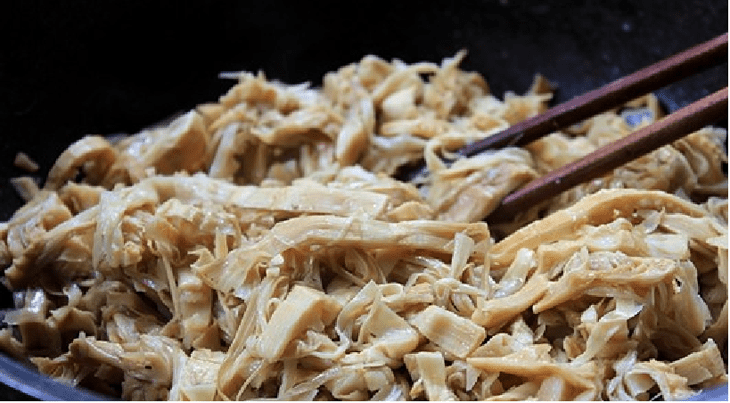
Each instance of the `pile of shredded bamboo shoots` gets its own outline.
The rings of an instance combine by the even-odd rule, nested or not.
[[[480,75],[460,70],[461,53],[439,64],[390,62],[371,56],[326,75],[320,88],[269,81],[261,74],[235,73],[238,83],[215,103],[203,104],[166,125],[121,138],[87,136],[70,146],[55,162],[42,189],[27,177],[13,181],[28,202],[0,227],[0,257],[6,286],[14,291],[16,309],[6,310],[0,334],[2,350],[65,382],[128,399],[450,399],[607,399],[686,398],[703,388],[727,382],[728,217],[725,130],[706,128],[491,228],[482,221],[508,193],[531,180],[661,117],[655,98],[650,95],[521,148],[505,148],[447,164],[442,159],[463,146],[543,111],[552,94],[549,83],[538,75],[529,93],[495,98]],[[410,184],[392,178],[398,168],[422,158],[428,163],[429,177]]]

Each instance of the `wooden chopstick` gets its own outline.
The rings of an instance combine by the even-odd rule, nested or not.
[[[728,114],[728,87],[721,90],[689,105],[644,128],[599,149],[574,162],[557,169],[542,177],[535,180],[504,198],[498,208],[490,214],[491,221],[510,217],[533,206],[546,199],[585,181],[595,178],[660,147],[676,140],[707,125],[718,121]]]
[[[464,156],[472,156],[486,150],[510,146],[523,146],[549,133],[566,127],[604,111],[621,105],[640,96],[670,84],[704,69],[727,61],[728,34],[726,33],[704,43],[700,44],[610,83],[598,89],[591,91],[550,109],[544,113],[514,125],[501,132],[478,141],[461,149],[459,153]]]

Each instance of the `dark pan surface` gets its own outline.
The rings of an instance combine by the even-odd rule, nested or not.
[[[485,74],[493,92],[501,98],[505,91],[526,92],[534,74],[540,72],[559,87],[555,102],[564,101],[728,30],[727,1],[714,0],[664,1],[587,1],[583,2],[494,0],[413,4],[398,2],[341,2],[330,5],[309,2],[243,1],[217,1],[184,3],[131,0],[99,2],[85,1],[61,2],[7,1],[0,10],[0,198],[0,221],[6,221],[21,204],[7,180],[25,173],[11,165],[16,152],[24,151],[41,164],[38,178],[43,178],[59,153],[74,140],[86,134],[131,133],[199,103],[214,100],[233,84],[217,78],[219,71],[263,70],[268,77],[291,83],[309,81],[316,87],[325,73],[370,54],[412,62],[424,60],[438,61],[464,48],[470,52],[462,67]],[[661,101],[670,112],[727,85],[727,63],[656,92]],[[28,387],[25,392],[37,398],[72,398],[50,389],[39,395]],[[6,291],[0,300],[3,308],[12,304]],[[15,399],[27,396],[9,393],[0,397]]]

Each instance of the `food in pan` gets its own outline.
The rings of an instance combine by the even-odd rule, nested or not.
[[[495,226],[481,221],[505,195],[527,182],[661,117],[661,111],[651,94],[521,148],[508,148],[444,163],[460,147],[543,111],[552,95],[549,83],[539,75],[526,95],[493,96],[482,76],[459,69],[464,52],[439,64],[390,62],[371,56],[327,74],[320,87],[281,84],[260,74],[236,73],[237,83],[216,102],[202,104],[171,122],[127,137],[84,136],[58,158],[41,189],[26,178],[16,181],[27,203],[0,227],[0,253],[6,286],[13,290],[16,308],[5,312],[0,345],[5,352],[62,381],[126,399],[496,399],[683,399],[703,388],[727,382],[727,191],[725,130],[708,127]],[[424,157],[430,174],[407,182],[394,179],[399,169]]]

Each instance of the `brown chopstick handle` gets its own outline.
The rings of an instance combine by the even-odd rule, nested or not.
[[[718,121],[727,116],[728,110],[728,88],[726,87],[679,110],[651,125],[636,131],[628,136],[602,147],[582,158],[557,169],[542,177],[535,180],[504,198],[499,206],[490,216],[493,220],[508,218],[572,187],[600,176],[624,164],[676,140],[707,125]]]
[[[509,146],[523,146],[549,133],[571,125],[592,116],[623,104],[640,96],[670,84],[704,69],[727,61],[727,52],[728,34],[726,33],[711,40],[691,48],[610,83],[600,88],[576,97],[541,114],[510,127],[504,131],[478,141],[461,149],[460,153],[465,156],[472,156],[488,149],[494,149]]]

